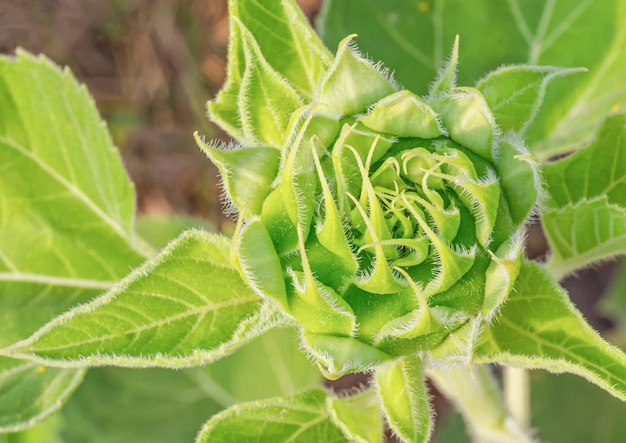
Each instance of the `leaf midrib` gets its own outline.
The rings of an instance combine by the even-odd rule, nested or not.
[[[18,343],[5,349],[11,352],[14,350],[21,353],[30,352],[37,354],[48,351],[54,351],[71,348],[87,344],[102,342],[122,336],[134,334],[138,334],[144,331],[165,326],[174,321],[197,314],[204,315],[212,311],[232,306],[257,301],[259,299],[255,296],[249,296],[214,304],[200,306],[163,319],[161,319],[115,334],[109,334],[80,341],[76,341],[56,346],[38,347],[37,342],[42,334],[32,336],[32,341],[24,347],[25,343]],[[42,333],[47,333],[53,330],[57,326],[61,326],[57,324]]]
[[[70,287],[89,289],[99,289],[108,290],[117,282],[111,281],[85,279],[69,277],[63,277],[32,273],[12,272],[8,273],[0,273],[0,282],[33,283],[43,284],[51,286]]]
[[[122,227],[119,222],[112,218],[90,198],[79,189],[75,184],[70,182],[49,165],[33,154],[20,144],[10,138],[4,136],[0,136],[0,143],[4,144],[32,162],[49,175],[52,179],[60,184],[79,200],[96,215],[120,237],[124,240],[143,256],[145,256],[144,252],[138,250],[130,239],[128,234]]]
[[[502,325],[507,327],[512,330],[517,334],[524,336],[540,345],[544,347],[556,349],[560,357],[567,363],[573,365],[579,365],[591,374],[594,370],[606,376],[602,379],[605,384],[615,389],[615,384],[610,382],[614,380],[621,383],[622,388],[626,387],[626,380],[622,379],[606,370],[604,366],[600,366],[589,360],[574,353],[567,348],[557,344],[545,340],[535,334],[531,334],[525,329],[520,327],[503,316],[498,321]],[[596,343],[592,342],[584,345],[596,349]],[[554,301],[554,298],[546,296],[550,301]],[[501,347],[496,344],[501,353],[502,351]],[[554,359],[555,358],[546,356],[544,358]],[[626,395],[622,390],[618,390],[624,395]],[[567,360],[568,356],[572,360]],[[602,354],[605,354],[604,349]]]

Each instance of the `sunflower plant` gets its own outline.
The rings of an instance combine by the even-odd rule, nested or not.
[[[578,374],[618,398],[626,401],[626,355],[603,340],[574,307],[556,279],[595,261],[623,253],[626,228],[626,115],[616,112],[605,117],[592,140],[571,155],[554,162],[540,161],[526,145],[525,132],[536,116],[550,84],[582,70],[525,64],[505,66],[487,74],[473,86],[458,84],[459,38],[455,40],[448,59],[422,95],[400,86],[386,68],[359,54],[356,35],[347,35],[332,53],[321,41],[293,0],[231,0],[227,82],[208,106],[209,117],[234,139],[228,146],[196,135],[196,142],[221,172],[228,211],[238,220],[232,237],[190,229],[156,254],[133,231],[132,187],[117,176],[124,173],[100,125],[89,98],[68,73],[25,53],[0,60],[0,151],[3,165],[16,165],[0,177],[3,202],[22,202],[1,206],[0,295],[6,319],[2,338],[0,386],[31,382],[31,392],[19,399],[25,407],[0,423],[5,431],[25,429],[48,415],[79,384],[85,367],[102,366],[187,368],[212,363],[276,327],[296,330],[302,350],[328,380],[363,371],[371,374],[371,384],[342,397],[320,386],[283,396],[231,406],[208,420],[196,441],[383,441],[386,428],[404,442],[429,442],[433,426],[427,378],[460,410],[476,442],[533,442],[523,414],[506,405],[489,363],[512,368],[523,384],[525,368]],[[36,112],[37,98],[19,86],[25,75],[35,76],[49,74],[53,88],[40,91],[52,101],[73,98],[61,112],[30,121],[24,111]],[[524,259],[524,241],[529,221],[541,219],[553,252],[549,261],[542,264]],[[29,238],[33,249],[26,249],[15,232],[33,232],[38,226],[42,236]],[[87,138],[102,146],[95,156],[82,149]],[[33,303],[21,306],[16,299],[30,293]],[[51,388],[56,395],[40,396]]]

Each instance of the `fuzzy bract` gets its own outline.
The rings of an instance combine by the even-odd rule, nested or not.
[[[234,256],[243,277],[260,296],[273,301],[301,327],[303,342],[328,378],[370,369],[390,360],[433,349],[465,323],[489,321],[506,299],[521,267],[523,224],[536,203],[538,175],[535,164],[517,137],[501,133],[485,98],[478,89],[453,85],[457,50],[427,97],[421,97],[396,85],[380,67],[361,57],[352,45],[353,36],[342,41],[334,58],[311,95],[293,96],[285,107],[291,112],[280,143],[275,143],[280,130],[273,130],[270,137],[239,137],[243,144],[238,150],[226,151],[202,143],[206,152],[221,170],[227,191],[240,216]],[[234,124],[246,128],[250,113],[242,112]],[[287,79],[282,77],[277,91],[293,91]],[[529,190],[525,198],[518,198],[514,186]],[[219,97],[213,108],[219,117]],[[267,108],[264,119],[276,112]]]

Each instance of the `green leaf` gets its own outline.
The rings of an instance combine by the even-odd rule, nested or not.
[[[428,442],[432,430],[431,415],[426,387],[422,370],[422,361],[417,357],[405,357],[376,370],[375,375],[375,386],[381,401],[381,407],[392,430],[404,441],[413,443]]]
[[[384,421],[379,409],[377,396],[375,389],[369,389],[361,393],[349,397],[337,398],[330,397],[327,399],[328,407],[332,420],[343,432],[346,437],[351,441],[362,443],[382,442],[384,435]]]
[[[274,442],[285,441],[302,443],[307,442],[314,443],[318,442],[341,443],[349,441],[332,421],[327,408],[328,394],[323,389],[312,389],[287,397],[277,398],[236,405],[211,418],[204,426],[195,443],[209,442],[214,443],[238,441],[242,443],[251,442]]]
[[[598,197],[590,200],[585,199],[554,210],[550,210],[542,212],[542,223],[545,234],[549,241],[551,254],[547,267],[555,277],[560,278],[576,270],[596,262],[608,259],[626,253],[626,208],[609,203],[607,197]]]
[[[531,380],[532,400],[531,406],[533,427],[537,429],[537,436],[542,441],[551,442],[565,441],[569,443],[610,442],[626,441],[626,409],[619,400],[606,395],[601,391],[580,378],[565,374],[557,375],[548,374],[542,371],[533,371]]]
[[[231,16],[231,25],[234,34],[230,37],[235,39],[233,45],[239,46],[243,52],[243,69],[241,77],[235,85],[226,84],[224,92],[219,94],[215,101],[209,104],[209,111],[213,119],[222,126],[234,136],[247,143],[262,143],[279,148],[285,143],[290,116],[302,103],[298,94],[284,78],[267,63],[252,33],[235,17]],[[233,98],[237,99],[236,121],[228,120],[222,121],[221,110],[225,108],[229,116]],[[235,88],[236,98],[230,91]],[[235,132],[230,128],[234,127]]]
[[[62,405],[80,384],[85,371],[80,369],[64,369],[50,368],[34,363],[0,357],[0,434],[28,429],[46,419]]]
[[[542,368],[554,372],[567,372],[579,375],[596,384],[614,396],[626,401],[626,356],[620,350],[604,341],[586,322],[582,316],[572,305],[565,292],[541,266],[533,262],[525,262],[506,303],[499,314],[495,316],[493,323],[485,329],[475,350],[475,361],[493,363],[530,368]]]
[[[0,199],[0,220],[0,285],[16,282],[55,286],[62,285],[80,288],[106,288],[128,272],[128,267],[139,264],[148,254],[133,233],[134,211],[134,191],[93,102],[84,88],[80,87],[69,72],[63,72],[47,60],[20,52],[16,58],[0,58]]]
[[[548,83],[556,77],[567,75],[581,71],[574,69],[564,69],[552,67],[544,67],[524,65],[517,66],[505,66],[493,71],[478,82],[476,87],[481,91],[493,113],[500,130],[505,131],[513,130],[522,134],[534,119],[542,103]]]
[[[49,418],[43,423],[32,428],[14,433],[0,434],[0,443],[38,443],[42,442],[51,443],[68,443],[61,436],[61,429],[63,424],[61,414],[55,414]]]
[[[547,190],[550,198],[547,203],[552,208],[562,207],[586,198],[590,199],[594,197],[606,195],[610,203],[626,207],[626,113],[610,115],[603,122],[592,142],[574,154],[555,162],[545,164],[542,168],[543,178],[548,185]]]
[[[626,251],[626,114],[616,114],[606,118],[593,141],[589,145],[572,155],[556,162],[543,165],[543,178],[546,183],[549,197],[542,218],[543,225],[553,254],[548,266],[552,270],[559,276],[596,261],[608,258]]]
[[[43,57],[37,58],[20,50],[15,58],[0,56],[0,325],[0,348],[27,337],[43,324],[75,305],[86,302],[109,288],[150,253],[133,232],[135,195],[133,187],[126,175],[118,154],[90,96],[68,71],[63,71]],[[1,369],[12,385],[29,386],[19,405],[13,403],[0,418],[3,427],[23,428],[35,424],[61,406],[80,381],[83,371],[48,369],[39,373],[28,363],[2,359]]]
[[[626,48],[626,4],[621,0],[553,0],[503,1],[481,0],[469,2],[461,0],[397,0],[390,2],[371,0],[327,0],[319,21],[320,32],[327,46],[334,47],[345,35],[356,33],[360,35],[359,43],[361,50],[375,60],[381,60],[395,71],[395,79],[417,94],[426,94],[428,86],[442,64],[456,36],[460,35],[461,51],[459,84],[470,84],[503,64],[523,64],[561,66],[567,68],[587,67],[589,74],[573,76],[551,84],[537,117],[526,133],[532,152],[543,159],[570,150],[591,136],[604,114],[626,108],[626,58],[622,56]],[[485,51],[485,42],[490,42],[489,51]]]
[[[437,442],[442,443],[470,443],[473,441],[467,432],[465,424],[461,414],[455,411],[451,411],[444,416],[438,417],[437,426]]]
[[[227,76],[226,82],[214,101],[209,102],[208,108],[211,119],[240,141],[265,143],[280,149],[285,141],[285,132],[291,115],[303,102],[310,102],[327,68],[332,63],[332,56],[312,30],[302,12],[293,0],[275,0],[270,2],[255,0],[229,0],[230,27]]]
[[[375,0],[326,0],[318,20],[318,29],[327,46],[333,48],[347,35],[355,33],[359,35],[359,44],[362,50],[375,60],[382,60],[386,65],[394,70],[394,77],[407,88],[420,95],[426,94],[428,86],[435,76],[449,49],[452,45],[454,39],[443,38],[442,31],[455,32],[451,29],[442,29],[440,23],[436,43],[434,39],[433,6],[440,8],[439,3],[398,0],[391,2],[382,2]],[[420,6],[421,2],[427,6]]]
[[[70,425],[62,431],[65,443],[117,443],[121,442],[144,443],[192,442],[198,430],[208,417],[236,403],[289,394],[319,382],[320,376],[319,372],[299,349],[299,342],[295,329],[276,329],[256,339],[225,358],[204,367],[190,368],[175,371],[157,368],[139,369],[130,371],[125,368],[95,368],[89,371],[82,385],[62,410],[64,421]]]
[[[275,300],[285,311],[289,313],[289,307],[282,267],[271,238],[261,220],[253,220],[244,227],[240,234],[237,247],[237,254],[241,264],[242,272],[248,284],[258,294]]]
[[[193,377],[203,386],[207,375],[232,398],[237,402],[257,400],[263,398],[287,395],[318,384],[321,379],[321,375],[317,367],[302,350],[299,328],[277,328],[261,336],[230,355],[205,367],[189,369],[197,376]],[[229,406],[233,405],[221,400],[222,406]],[[204,419],[208,416],[205,412]]]
[[[281,321],[273,310],[263,305],[259,297],[243,283],[229,261],[230,241],[226,238],[198,231],[188,231],[168,246],[155,258],[133,272],[112,290],[90,303],[73,309],[44,326],[31,337],[1,351],[5,355],[63,366],[113,365],[135,367],[159,366],[164,367],[187,367],[206,363],[220,358]]]
[[[312,29],[303,13],[293,0],[229,0],[229,12],[231,19],[231,24],[236,19],[248,29],[254,37],[264,57],[273,68],[288,80],[291,85],[303,96],[310,99],[316,90],[326,69],[332,62],[332,55]],[[238,48],[237,44],[233,43],[233,31],[231,27],[230,45]],[[233,66],[233,59],[229,64],[229,71],[243,68]],[[231,52],[229,49],[229,60]]]

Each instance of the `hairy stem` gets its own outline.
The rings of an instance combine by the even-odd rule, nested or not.
[[[527,370],[522,368],[505,367],[503,376],[505,404],[512,415],[522,427],[527,428],[530,426],[530,385],[529,374]]]
[[[463,416],[469,431],[472,435],[475,442],[486,443],[529,443],[534,441],[518,423],[515,418],[508,413],[499,390],[498,385],[487,366],[480,365],[474,365],[470,368],[459,366],[445,369],[434,368],[429,371],[429,376],[436,386],[455,406]]]

